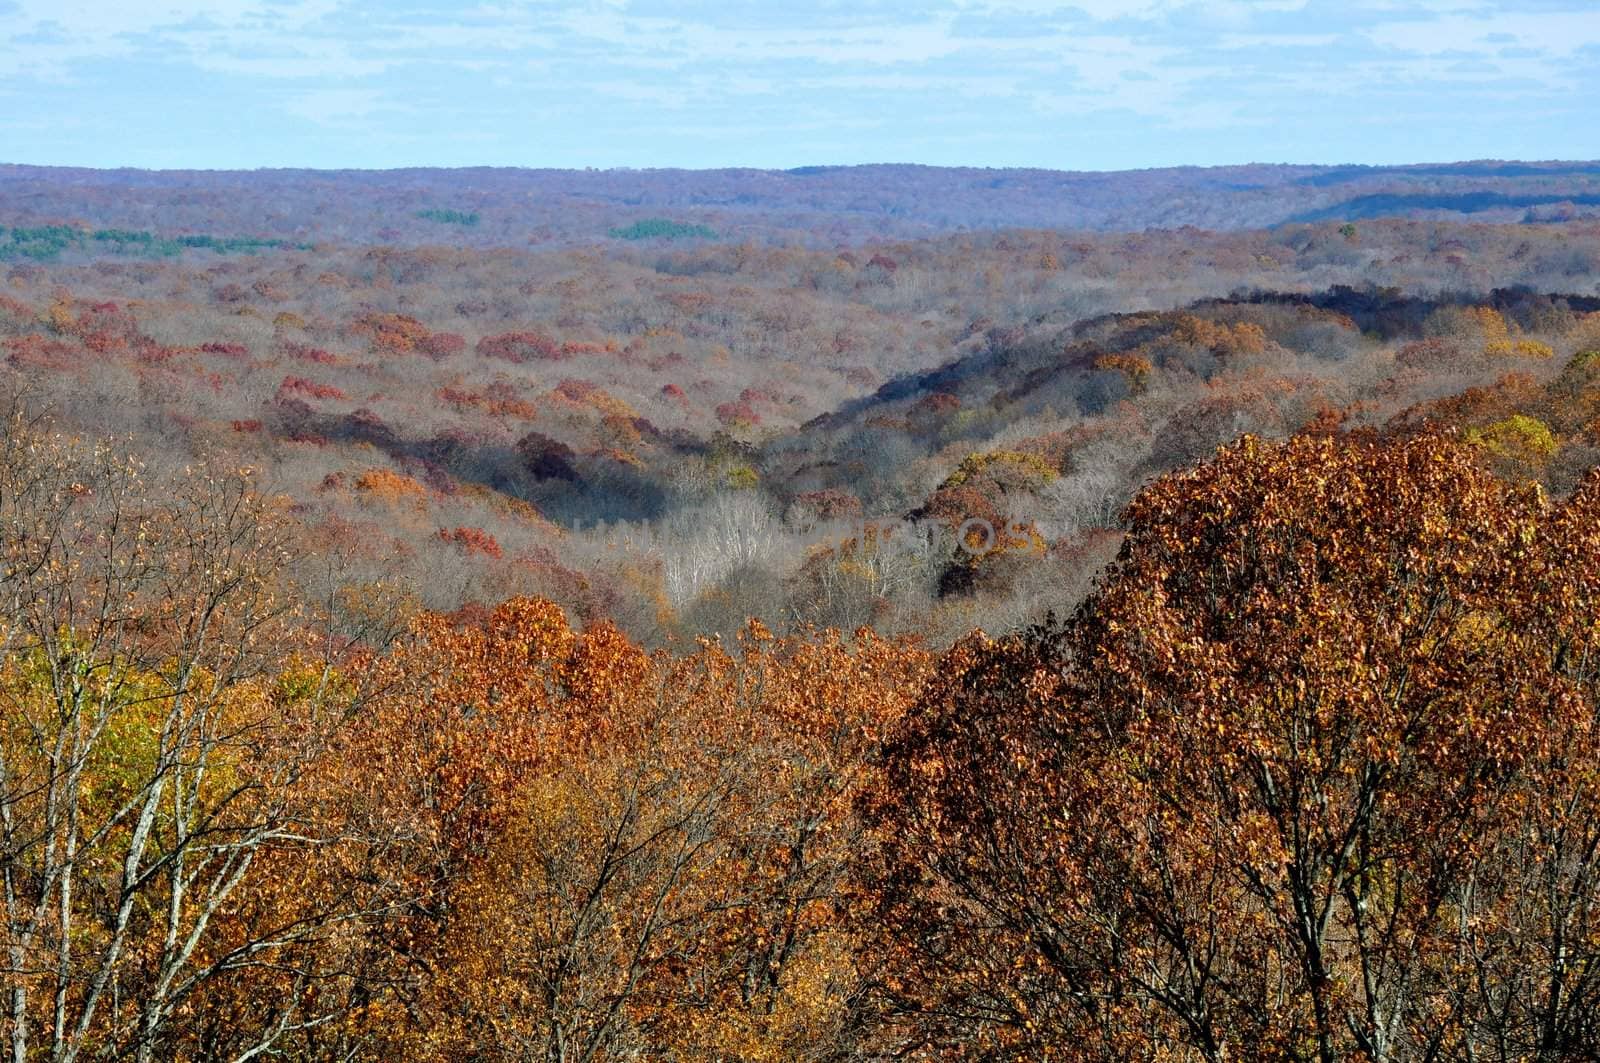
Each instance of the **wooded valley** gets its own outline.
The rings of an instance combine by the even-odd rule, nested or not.
[[[1108,175],[881,167],[762,171],[473,171],[154,173],[0,167],[0,956],[0,1028],[11,1060],[211,1060],[1567,1060],[1600,1057],[1600,165],[1466,164],[1430,167],[1245,167]]]

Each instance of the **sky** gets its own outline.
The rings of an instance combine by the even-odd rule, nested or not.
[[[1255,162],[1356,163],[1600,157],[1600,0],[1082,0],[1068,6],[1034,0],[854,0],[776,3],[739,0],[615,0],[464,3],[418,0],[0,0],[0,162],[157,168],[464,166],[762,168],[878,162],[1097,170]]]

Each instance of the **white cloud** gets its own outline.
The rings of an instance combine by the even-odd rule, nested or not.
[[[1449,52],[1461,52],[1493,55],[1509,43],[1555,58],[1566,58],[1585,48],[1600,46],[1600,11],[1511,12],[1501,11],[1480,14],[1450,13],[1428,19],[1400,20],[1385,22],[1366,31],[1366,35],[1378,45],[1420,55],[1437,55]]]
[[[92,61],[133,56],[154,40],[193,54],[197,41],[211,48],[229,49],[258,42],[269,49],[288,46],[313,36],[316,24],[337,14],[340,0],[283,0],[274,3],[257,0],[161,0],[157,3],[118,3],[113,0],[19,0],[10,8],[0,12],[0,37],[12,46],[0,50],[0,75],[22,73],[58,79],[71,75],[74,65]],[[27,37],[43,33],[49,36],[40,43],[27,43]]]

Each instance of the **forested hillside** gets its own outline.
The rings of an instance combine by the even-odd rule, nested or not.
[[[56,251],[14,258],[0,294],[0,341],[11,388],[82,435],[114,438],[157,466],[216,460],[251,469],[259,491],[291,500],[299,528],[368,579],[398,579],[428,608],[449,611],[519,593],[550,598],[580,622],[608,618],[650,647],[738,629],[753,615],[781,633],[806,624],[921,634],[942,646],[977,627],[1003,631],[1073,605],[1118,539],[1120,510],[1141,484],[1249,431],[1266,434],[1433,419],[1481,432],[1522,413],[1552,429],[1539,472],[1567,484],[1589,459],[1585,421],[1524,407],[1577,356],[1600,345],[1595,287],[1600,227],[1398,221],[1302,225],[1235,233],[1097,234],[1023,230],[811,249],[666,235],[581,248],[503,249],[306,246],[244,236],[250,198],[210,236],[134,240],[132,231],[53,230]],[[1476,406],[1438,404],[1472,388]]]
[[[1104,176],[892,167],[821,171],[144,174],[5,169],[0,190],[0,905],[5,909],[0,1027],[11,1060],[633,1060],[1576,1060],[1600,1056],[1600,665],[1600,233],[1590,164],[1470,164],[1413,168],[1249,167]]]

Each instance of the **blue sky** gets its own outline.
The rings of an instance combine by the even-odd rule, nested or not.
[[[445,3],[438,0],[0,0],[0,161],[103,166],[184,167],[475,165],[693,167],[889,162],[1100,169],[1247,162],[1381,162],[1600,157],[1600,0],[1211,0],[1082,0],[1069,6],[1031,0],[961,0],[759,3],[730,0]]]

